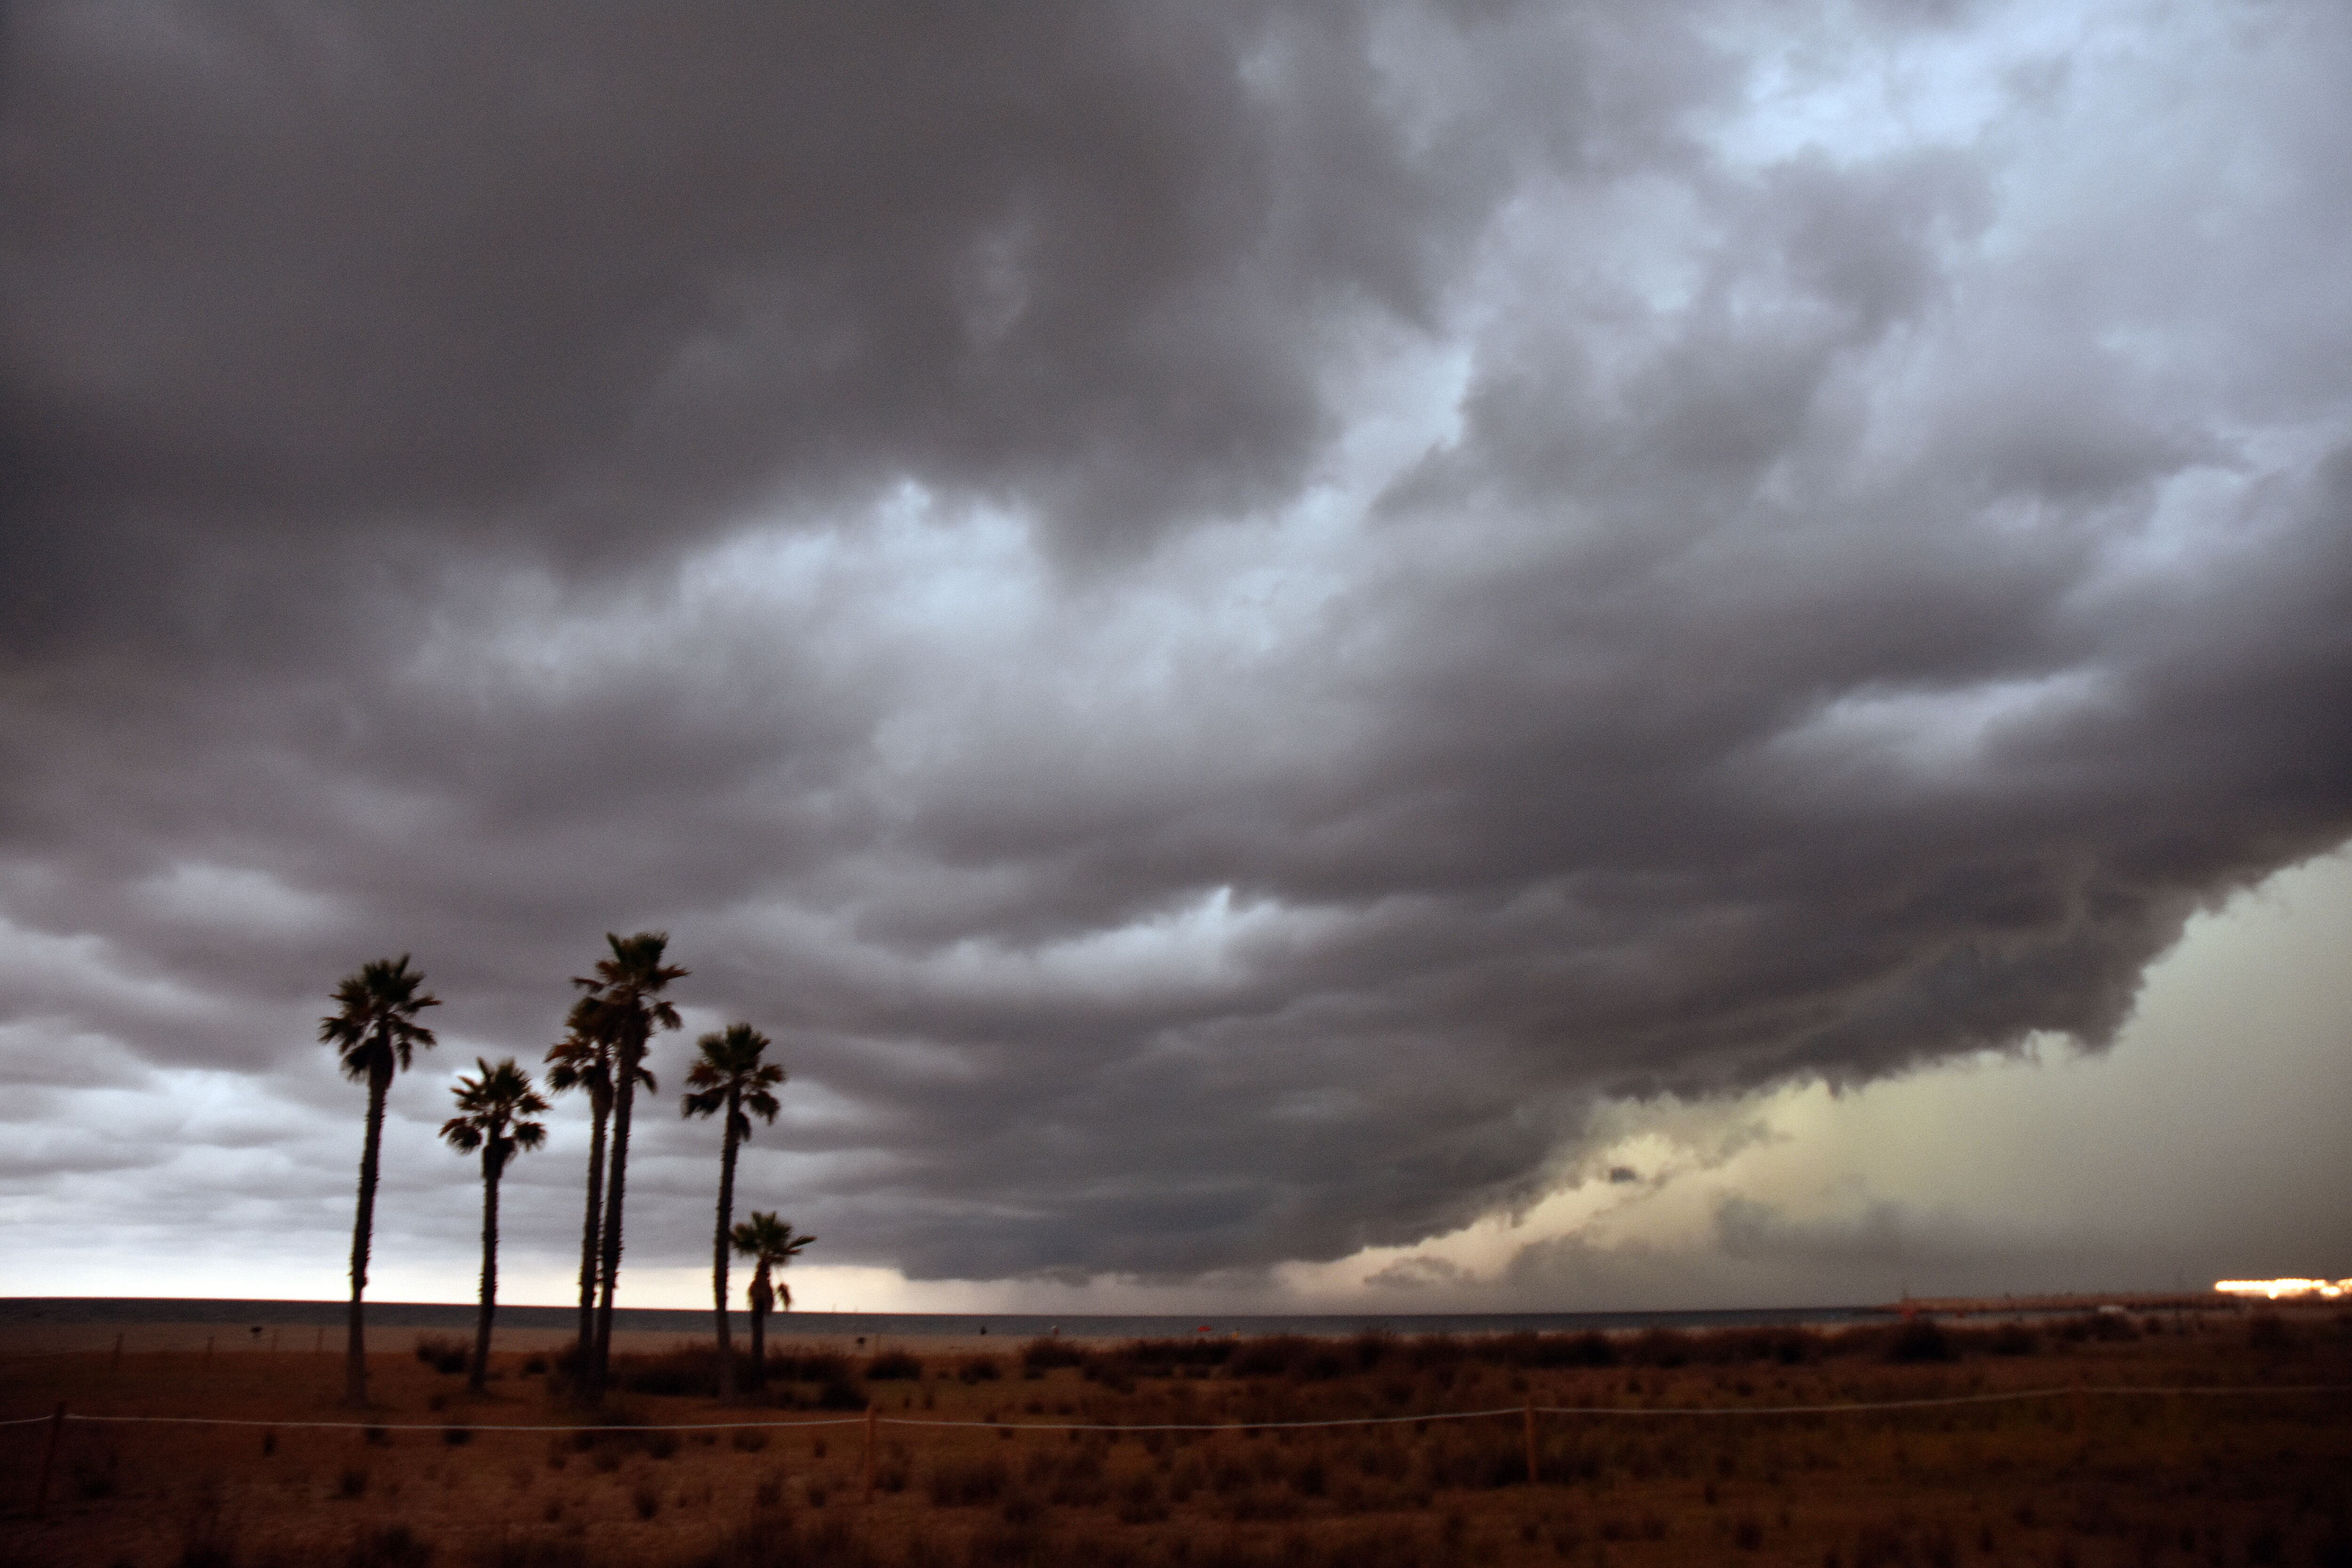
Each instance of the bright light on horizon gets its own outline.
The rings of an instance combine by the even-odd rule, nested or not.
[[[2273,1300],[2288,1298],[2312,1296],[2326,1300],[2339,1299],[2352,1294],[2352,1278],[2332,1281],[2314,1279],[2281,1278],[2263,1280],[2218,1280],[2213,1287],[2217,1293],[2248,1296],[2259,1296]]]

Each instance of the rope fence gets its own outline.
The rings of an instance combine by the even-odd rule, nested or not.
[[[864,1428],[864,1492],[866,1502],[873,1500],[877,1430],[884,1426],[916,1428],[992,1430],[1007,1438],[1020,1431],[1129,1433],[1297,1431],[1522,1417],[1527,1481],[1535,1485],[1538,1477],[1538,1416],[1669,1418],[1693,1417],[1824,1415],[2019,1403],[2053,1397],[2305,1394],[2352,1393],[2352,1384],[2188,1386],[2147,1385],[2074,1385],[1888,1401],[1769,1406],[1538,1406],[1531,1397],[1517,1407],[1297,1421],[1124,1424],[936,1419],[884,1415],[871,1406],[861,1415],[805,1419],[652,1424],[474,1424],[461,1420],[424,1423],[284,1421],[247,1418],[72,1414],[61,1401],[50,1415],[1,1419],[0,1427],[45,1425],[49,1428],[36,1484],[33,1518],[42,1518],[60,1437],[66,1424],[162,1425],[299,1430],[359,1430],[373,1436],[396,1431],[566,1433],[716,1432],[860,1426]]]
[[[1887,1401],[1763,1406],[1665,1406],[1516,1405],[1488,1409],[1311,1420],[1122,1424],[919,1418],[872,1414],[792,1420],[737,1420],[628,1425],[474,1423],[450,1419],[421,1423],[282,1420],[164,1415],[63,1414],[66,1422],[205,1426],[295,1430],[419,1431],[627,1433],[755,1430],[872,1425],[925,1428],[1142,1433],[1298,1430],[1498,1418],[1532,1413],[1538,1415],[1643,1418],[1761,1416],[1854,1414],[2021,1402],[2064,1396],[2172,1396],[2352,1394],[2352,1384],[2223,1385],[2060,1385],[1980,1394]],[[50,1423],[59,1417],[45,1415],[0,1420],[0,1427]]]

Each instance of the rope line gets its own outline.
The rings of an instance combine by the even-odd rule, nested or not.
[[[1845,1414],[2012,1403],[2069,1395],[2134,1396],[2352,1394],[2352,1384],[2286,1385],[2065,1385],[1955,1396],[1804,1405],[1681,1407],[1533,1405],[1536,1415],[1572,1416],[1708,1417]],[[65,1420],[83,1423],[189,1425],[300,1430],[629,1433],[788,1429],[864,1425],[866,1415],[811,1419],[620,1425],[327,1422],[123,1415],[93,1415],[68,1412]],[[928,1419],[875,1415],[876,1426],[1015,1431],[1182,1432],[1296,1430],[1496,1418],[1525,1414],[1530,1406],[1514,1405],[1480,1410],[1312,1420],[1203,1423],[1113,1424]],[[51,1415],[0,1420],[0,1427],[51,1422]]]
[[[1811,1405],[1691,1407],[1534,1406],[1538,1414],[1570,1415],[1691,1416],[1765,1415],[1846,1413],[1941,1407],[2022,1401],[2073,1394],[2132,1395],[2210,1394],[2348,1392],[2352,1384],[2315,1385],[2147,1386],[2116,1385],[2067,1385],[1975,1394],[1881,1402],[1861,1402]]]
[[[1486,1410],[1445,1412],[1392,1416],[1345,1418],[1306,1421],[1276,1421],[1188,1424],[1113,1424],[952,1421],[877,1416],[876,1424],[916,1427],[971,1427],[1010,1430],[1145,1432],[1162,1431],[1258,1431],[1421,1423],[1433,1421],[1476,1419],[1523,1414],[1523,1406],[1517,1405]]]
[[[127,1424],[164,1424],[272,1428],[378,1431],[556,1432],[605,1432],[714,1431],[830,1426],[864,1424],[864,1415],[795,1421],[740,1421],[646,1425],[485,1424],[448,1421],[427,1423],[288,1421],[257,1419],[79,1414],[68,1412],[67,1421]]]

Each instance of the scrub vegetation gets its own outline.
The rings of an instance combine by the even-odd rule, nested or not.
[[[772,1349],[753,1396],[723,1405],[714,1347],[612,1356],[603,1431],[498,1432],[499,1425],[583,1423],[562,1358],[494,1356],[485,1394],[467,1392],[462,1354],[378,1356],[370,1373],[384,1426],[375,1431],[68,1424],[41,1521],[28,1516],[45,1426],[0,1429],[0,1563],[64,1568],[389,1567],[956,1568],[1058,1563],[1188,1568],[1731,1563],[1835,1568],[2352,1563],[2352,1428],[2342,1396],[2284,1390],[2352,1381],[2352,1315],[2095,1317],[1974,1329],[1918,1321],[1858,1330],[1160,1341],[1095,1346],[1049,1340],[996,1356],[900,1343],[855,1356],[802,1344]],[[331,1356],[54,1355],[0,1363],[0,1413],[201,1415],[253,1421],[335,1419],[342,1384]],[[1771,1408],[2052,1390],[2042,1398],[1861,1412],[1770,1415]],[[1494,1409],[1486,1419],[1286,1429],[1274,1424]],[[1618,1411],[1536,1419],[1534,1485],[1527,1476],[1527,1405]],[[1225,1431],[1086,1432],[1080,1424],[1231,1426]],[[2112,1394],[2121,1388],[2278,1388],[2282,1392]],[[830,1418],[841,1425],[766,1428],[725,1423]],[[894,1426],[886,1417],[975,1423],[955,1427]]]

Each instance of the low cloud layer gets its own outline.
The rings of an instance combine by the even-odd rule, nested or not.
[[[365,958],[414,952],[447,1041],[403,1114],[436,1121],[440,1068],[544,1047],[605,931],[668,930],[693,1031],[746,1016],[776,1037],[793,1080],[745,1184],[850,1261],[933,1278],[1179,1279],[1410,1244],[1541,1195],[1575,1167],[1601,1099],[1871,1079],[2049,1032],[2102,1046],[2193,911],[2352,837],[2352,310],[2338,279],[2352,225],[2344,139],[2352,25],[2334,5],[1777,9],[1725,3],[1572,16],[1548,6],[1394,5],[1314,20],[1256,6],[995,6],[981,21],[849,11],[363,7],[312,16],[257,5],[18,6],[0,98],[0,1187],[26,1215],[62,1192],[242,1194],[258,1229],[345,1202],[354,1102],[312,1041],[331,984]],[[709,1182],[708,1130],[654,1119],[630,1184],[647,1260],[691,1262]],[[227,1070],[310,1122],[162,1113],[193,1069]],[[516,1190],[560,1240],[572,1174],[551,1152]],[[1820,1247],[1759,1210],[1727,1210],[1723,1237]],[[456,1199],[468,1175],[415,1139],[410,1180]]]

